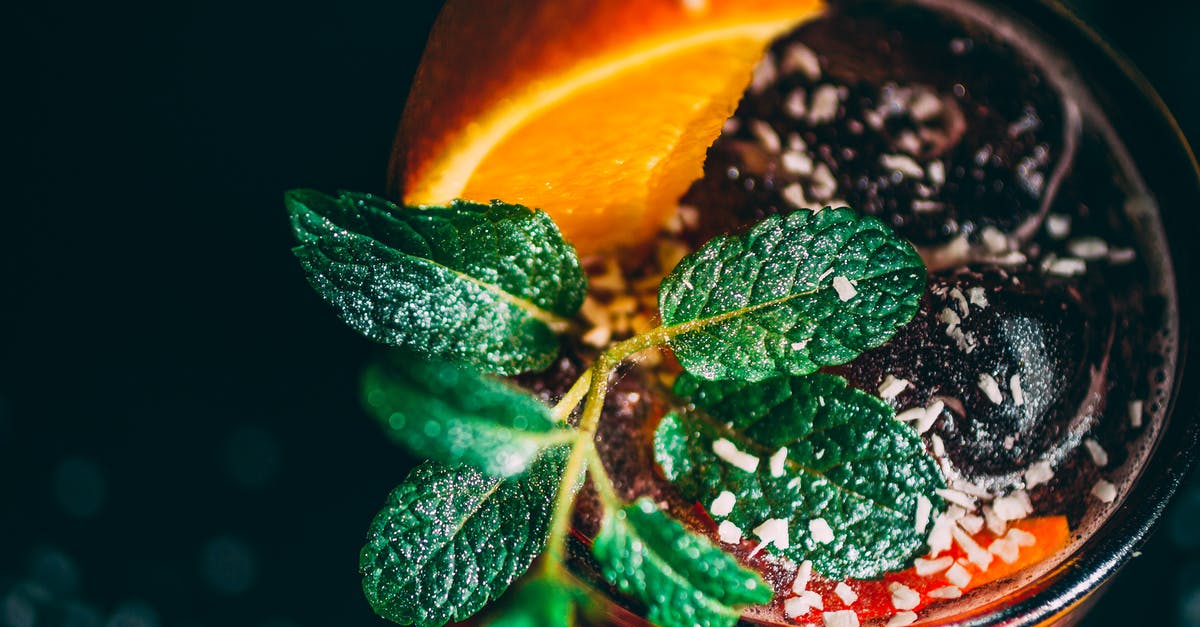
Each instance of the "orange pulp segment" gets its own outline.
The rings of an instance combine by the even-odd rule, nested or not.
[[[655,0],[640,2],[592,0],[590,5],[573,0],[543,11],[510,6],[504,12],[470,0],[450,1],[433,34],[406,109],[391,166],[408,204],[441,204],[458,197],[484,202],[495,198],[546,210],[583,255],[646,239],[665,221],[690,183],[701,176],[705,152],[733,110],[768,42],[821,9],[819,0],[711,0],[707,3]],[[463,67],[456,94],[449,86],[447,63],[464,63],[463,49],[505,38],[513,28],[523,40],[544,41],[545,46],[529,50],[529,66],[513,66],[511,60],[489,58],[489,50],[479,49],[478,64]],[[497,21],[485,34],[471,30],[490,14]],[[472,77],[493,66],[495,71],[479,79],[479,93],[473,93]],[[462,5],[477,5],[475,14],[465,14]],[[618,33],[596,31],[609,22]],[[591,33],[585,41],[571,35]]]

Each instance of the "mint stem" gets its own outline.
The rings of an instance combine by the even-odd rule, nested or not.
[[[594,366],[584,371],[571,387],[554,407],[551,413],[552,420],[559,422],[565,421],[584,398],[590,388],[590,383]]]

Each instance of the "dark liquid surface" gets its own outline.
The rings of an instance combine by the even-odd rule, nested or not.
[[[1172,295],[1161,290],[1163,268],[1152,268],[1143,255],[1146,226],[1126,209],[1141,193],[1136,172],[1127,171],[1102,120],[1090,118],[1077,93],[1012,44],[977,25],[920,7],[862,3],[832,10],[775,43],[721,137],[710,149],[703,176],[682,199],[692,218],[663,236],[692,249],[718,233],[745,229],[767,215],[840,204],[882,219],[920,250],[931,272],[920,312],[889,343],[831,371],[875,395],[892,378],[909,382],[889,399],[897,411],[939,403],[944,408],[932,423],[916,427],[948,476],[948,484],[976,502],[955,515],[979,517],[1002,529],[989,502],[1018,494],[1031,505],[1030,516],[1065,515],[1073,531],[1093,527],[1115,503],[1096,487],[1111,482],[1119,499],[1141,462],[1170,359]],[[653,428],[674,402],[665,384],[674,370],[670,357],[659,366],[625,366],[609,398],[597,446],[624,497],[648,496],[665,504],[674,515],[708,532],[715,527],[702,506],[680,498],[655,467],[651,446]],[[572,381],[591,351],[573,346],[551,375],[525,381],[551,398]],[[632,283],[670,269],[653,255],[623,254],[622,273]],[[759,557],[752,560],[786,596],[795,567]],[[596,531],[596,506],[584,493],[577,527],[585,538]],[[782,619],[778,604],[764,617]]]

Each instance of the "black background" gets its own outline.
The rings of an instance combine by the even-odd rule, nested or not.
[[[263,627],[379,624],[361,596],[355,563],[368,520],[412,463],[382,438],[356,404],[356,378],[373,347],[341,324],[308,287],[289,251],[291,239],[281,202],[282,191],[298,186],[383,192],[390,143],[436,4],[353,1],[326,3],[292,2],[127,5],[42,3],[6,20],[7,89],[10,164],[0,235],[4,295],[0,314],[0,626],[134,627],[232,625]],[[1195,3],[1075,0],[1081,14],[1138,64],[1178,116],[1193,144],[1200,136],[1199,6]],[[1200,486],[1193,480],[1141,557],[1124,571],[1087,624],[1200,624]]]

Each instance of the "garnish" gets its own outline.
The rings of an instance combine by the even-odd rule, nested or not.
[[[544,212],[498,202],[488,205],[459,201],[447,206],[403,209],[386,200],[367,194],[342,192],[335,198],[310,190],[294,190],[285,197],[299,245],[294,250],[315,289],[353,329],[378,342],[408,348],[430,358],[462,362],[490,372],[509,374],[546,368],[558,350],[557,335],[582,305],[587,282],[572,247],[563,241],[556,226]]]
[[[786,542],[775,539],[773,549],[795,561],[811,560],[816,570],[829,578],[871,578],[905,567],[924,551],[928,528],[918,528],[914,518],[919,498],[929,498],[936,508],[942,503],[934,491],[945,486],[933,458],[926,454],[914,429],[894,419],[894,411],[884,401],[848,386],[842,378],[820,373],[797,377],[780,377],[754,383],[736,381],[706,382],[685,373],[676,380],[675,393],[693,403],[695,410],[667,414],[655,433],[655,455],[665,474],[689,499],[708,504],[728,490],[737,503],[723,518],[748,531],[768,520],[782,520]],[[722,458],[721,441],[762,460],[753,471]]]
[[[691,627],[695,625],[734,624],[745,606],[769,602],[772,590],[758,575],[739,566],[736,560],[716,547],[706,539],[690,532],[659,509],[653,501],[643,497],[632,504],[607,513],[592,549],[606,578],[624,592],[632,594],[647,606],[646,619],[663,627]]]
[[[351,326],[370,338],[405,349],[366,374],[366,403],[394,439],[414,452],[434,458],[408,475],[373,522],[361,562],[366,597],[380,615],[402,624],[430,626],[468,617],[496,598],[541,554],[540,565],[510,597],[499,624],[570,624],[580,584],[564,569],[575,494],[586,476],[599,494],[601,528],[592,548],[604,578],[645,605],[649,619],[664,625],[733,625],[745,606],[769,602],[772,591],[762,578],[702,534],[682,526],[646,497],[627,504],[616,492],[594,446],[610,378],[622,361],[645,349],[669,344],[687,371],[677,382],[677,393],[695,406],[666,416],[656,433],[656,459],[686,497],[714,506],[727,519],[720,540],[757,534],[765,551],[813,564],[822,576],[871,576],[908,566],[925,545],[917,520],[929,516],[943,482],[915,432],[893,418],[891,407],[830,375],[811,373],[821,366],[843,363],[886,340],[916,312],[925,274],[917,253],[879,222],[842,208],[768,218],[743,235],[718,237],[681,261],[659,287],[663,325],[604,348],[553,409],[493,376],[542,368],[553,359],[587,288],[577,257],[545,213],[514,205],[456,202],[448,207],[402,208],[369,195],[345,193],[336,198],[306,191],[289,193],[288,204],[301,245],[294,249],[315,288]],[[553,604],[553,620],[529,603]]]

